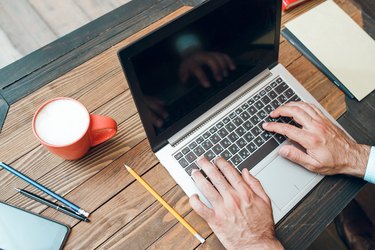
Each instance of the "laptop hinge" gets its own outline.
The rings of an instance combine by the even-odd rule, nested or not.
[[[266,79],[273,75],[269,69],[266,69],[236,91],[220,102],[201,116],[195,120],[183,129],[177,133],[168,140],[169,144],[174,147],[181,143],[198,130],[210,121],[222,113],[231,105],[261,83]]]

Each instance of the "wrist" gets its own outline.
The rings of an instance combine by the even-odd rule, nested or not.
[[[367,165],[370,153],[371,147],[367,145],[361,144],[355,144],[354,149],[347,153],[350,155],[350,160],[348,164],[348,170],[346,174],[348,174],[356,177],[363,178],[365,175]]]
[[[250,246],[251,249],[272,250],[283,250],[284,248],[281,243],[280,241],[275,238],[276,239],[271,239],[263,240],[251,243]],[[249,247],[245,248],[248,249],[249,249]]]

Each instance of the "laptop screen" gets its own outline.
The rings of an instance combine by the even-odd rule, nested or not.
[[[206,2],[176,20],[120,51],[119,56],[148,137],[154,150],[161,147],[167,139],[249,80],[267,68],[277,62],[280,24],[280,0],[216,0]]]

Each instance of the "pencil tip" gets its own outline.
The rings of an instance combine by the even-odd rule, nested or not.
[[[131,169],[128,165],[124,164],[124,165],[128,171],[129,170]]]
[[[21,191],[21,190],[17,188],[13,188],[19,192]]]

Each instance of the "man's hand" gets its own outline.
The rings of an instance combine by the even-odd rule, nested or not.
[[[317,108],[313,105],[302,102],[290,102],[274,110],[269,116],[276,118],[282,116],[293,118],[303,128],[298,128],[288,124],[271,122],[263,124],[263,129],[284,135],[301,145],[306,150],[305,152],[291,145],[285,145],[280,148],[279,154],[284,157],[303,166],[311,171],[326,175],[341,174],[347,174],[363,178],[365,172],[370,151],[370,147],[365,145],[358,144],[340,129],[336,126]]]
[[[219,158],[215,160],[215,165],[211,164],[207,159],[202,158],[197,161],[199,165],[211,180],[212,184],[197,170],[193,172],[192,176],[198,187],[208,200],[212,204],[213,208],[209,208],[199,199],[197,195],[190,197],[190,203],[192,207],[209,225],[218,238],[227,249],[283,249],[281,243],[276,239],[275,235],[271,204],[269,199],[258,180],[251,176],[248,170],[244,169],[241,176],[225,159]]]

